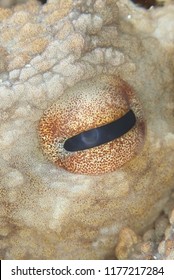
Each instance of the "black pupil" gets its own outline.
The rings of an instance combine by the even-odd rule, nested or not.
[[[92,148],[109,142],[114,140],[115,139],[120,137],[124,134],[128,132],[135,124],[136,122],[136,118],[134,113],[131,109],[125,115],[118,119],[117,120],[105,125],[86,131],[85,131],[66,140],[64,144],[64,149],[72,152],[84,150]]]

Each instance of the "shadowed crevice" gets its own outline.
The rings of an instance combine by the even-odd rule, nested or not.
[[[148,9],[152,7],[152,6],[155,7],[163,6],[163,4],[161,1],[160,3],[156,0],[129,0],[131,1],[139,6],[144,7],[142,8]]]
[[[37,0],[43,4],[43,5],[47,3],[47,0]]]

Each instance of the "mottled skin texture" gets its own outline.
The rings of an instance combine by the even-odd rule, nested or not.
[[[136,95],[127,83],[116,76],[100,76],[93,79],[90,79],[78,84],[63,95],[45,112],[39,123],[38,131],[42,148],[47,157],[57,165],[63,167],[69,171],[76,173],[87,174],[100,174],[113,171],[117,169],[127,162],[139,152],[143,145],[145,140],[145,121],[143,118],[143,112],[140,103],[137,99]],[[117,139],[94,148],[76,152],[67,152],[63,147],[65,140],[84,131],[110,123],[124,116],[131,108],[136,116],[136,125],[129,131]]]
[[[137,235],[134,231],[127,227],[122,229],[119,234],[118,242],[116,246],[115,254],[117,259],[134,259],[149,260],[174,260],[174,230],[173,232],[174,224],[174,192],[170,195],[170,199],[159,216],[151,226],[141,235]]]
[[[157,217],[167,201],[173,186],[174,144],[173,118],[174,100],[173,96],[174,88],[173,76],[174,70],[173,21],[174,5],[155,10],[141,10],[127,0],[87,1],[54,1],[43,6],[35,1],[9,9],[0,9],[0,48],[1,52],[0,75],[0,117],[1,121],[0,134],[0,217],[0,249],[1,259],[100,259],[113,258],[119,232],[124,227],[129,227],[137,234],[144,231]],[[79,81],[90,79],[102,74],[119,76],[133,88],[142,105],[147,127],[144,147],[137,155],[116,171],[96,176],[74,174],[56,166],[44,157],[39,141],[38,132],[39,121],[47,109]]]

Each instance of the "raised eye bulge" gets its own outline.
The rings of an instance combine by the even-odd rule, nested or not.
[[[58,166],[63,168],[71,172],[83,174],[93,174],[95,175],[113,171],[119,168],[135,157],[141,151],[145,138],[145,122],[142,107],[135,91],[131,88],[129,84],[117,76],[103,75],[84,81],[78,83],[64,92],[52,106],[46,110],[40,120],[38,129],[41,147],[48,159]]]

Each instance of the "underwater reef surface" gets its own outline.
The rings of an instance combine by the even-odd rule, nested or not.
[[[151,241],[153,234],[147,237],[148,229],[163,232],[168,222],[162,211],[171,203],[171,193],[174,186],[174,125],[174,6],[173,1],[168,1],[166,5],[145,9],[127,0],[111,0],[67,1],[51,0],[43,5],[38,1],[32,0],[20,5],[15,5],[11,8],[0,8],[0,178],[0,259],[102,259],[119,258],[141,258],[142,247],[148,254],[149,258],[162,256],[172,258],[172,253],[165,250],[168,240],[172,240],[172,233],[166,233],[166,239],[160,246],[160,256],[143,242]],[[71,173],[49,161],[43,153],[38,134],[38,125],[45,111],[61,97],[66,96],[68,90],[87,79],[91,79],[101,74],[118,76],[131,87],[142,105],[146,128],[143,147],[136,155],[115,171],[97,175]],[[122,252],[122,244],[130,248],[139,242],[136,255],[129,252]],[[160,219],[163,226],[152,229],[156,220],[156,226]],[[173,223],[173,214],[169,214],[171,226]],[[156,242],[160,242],[163,238],[161,234]],[[99,116],[105,118],[105,112]],[[129,234],[133,241],[129,243]]]

